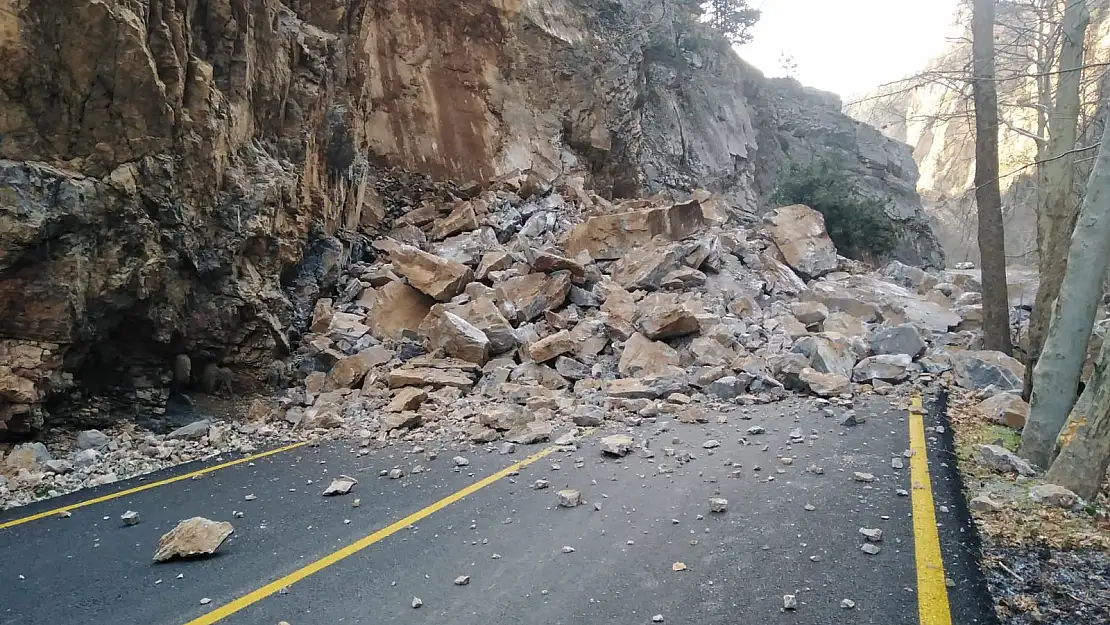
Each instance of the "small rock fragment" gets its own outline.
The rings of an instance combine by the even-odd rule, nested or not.
[[[422,600],[418,597],[414,596],[411,603],[412,607],[412,608],[417,609],[421,607],[422,605]]]
[[[404,477],[404,471],[400,468],[394,468],[389,470],[388,475],[387,473],[389,479],[399,479]]]
[[[653,616],[652,617],[652,622],[656,623],[660,623],[664,622],[664,618],[662,614],[657,614]]]
[[[325,496],[330,496],[343,495],[349,493],[358,481],[348,476],[342,475],[332,481],[322,494]]]
[[[853,479],[858,482],[870,483],[875,481],[876,477],[872,474],[864,472],[854,472]]]
[[[556,492],[559,507],[575,507],[581,504],[581,495],[579,491],[572,489],[566,489]]]
[[[791,594],[783,595],[783,610],[797,610],[797,603],[796,596]]]
[[[456,467],[464,467],[470,464],[468,459],[464,457],[460,456],[453,457],[453,462]]]
[[[543,479],[537,479],[533,484],[533,489],[538,490],[547,489],[550,485],[550,481]]]
[[[969,503],[969,507],[972,511],[981,512],[995,512],[1001,508],[1001,504],[995,501],[985,494],[981,494],[972,499]]]
[[[845,598],[840,603],[840,607],[843,609],[851,609],[855,607],[856,603],[851,599]]]
[[[616,434],[605,437],[600,440],[601,450],[603,453],[620,457],[624,456],[631,452],[634,441],[632,437],[627,435]]]
[[[705,449],[712,449],[716,448],[720,446],[720,441],[713,439],[705,441],[701,446]]]
[[[881,542],[883,533],[881,529],[875,528],[859,528],[859,533],[863,535],[867,541],[876,543]]]
[[[139,523],[140,521],[139,513],[136,511],[128,510],[120,517],[122,522],[127,526],[133,526]]]
[[[1080,500],[1077,494],[1066,488],[1053,484],[1046,483],[1032,487],[1029,491],[1029,498],[1043,505],[1065,509],[1069,509],[1076,505]]]
[[[470,576],[466,575],[460,575],[454,579],[454,585],[459,586],[468,585],[470,581]]]
[[[727,499],[719,497],[714,497],[709,499],[710,511],[714,513],[723,513],[727,511],[728,505]]]
[[[567,554],[574,553],[575,551],[574,547],[568,546],[563,546],[561,550],[562,553]]]
[[[861,547],[861,551],[870,555],[876,555],[881,551],[881,547],[879,545],[869,542],[865,542]]]

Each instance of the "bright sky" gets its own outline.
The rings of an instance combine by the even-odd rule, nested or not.
[[[953,16],[959,0],[752,0],[751,5],[763,11],[761,21],[753,28],[754,41],[738,49],[740,56],[771,76],[783,75],[779,59],[784,51],[792,54],[797,67],[794,77],[804,84],[840,94],[845,99],[862,94],[880,84],[898,79],[921,69],[927,61],[942,52],[952,31]]]

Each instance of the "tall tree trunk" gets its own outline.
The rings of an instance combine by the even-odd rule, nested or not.
[[[1084,392],[1076,404],[1059,439],[1060,451],[1046,476],[1047,481],[1067,488],[1090,501],[1097,495],[1110,463],[1110,340],[1106,340],[1103,345],[1098,361]]]
[[[974,0],[972,22],[973,50],[973,85],[976,131],[975,193],[978,216],[978,242],[980,247],[984,342],[986,348],[1010,354],[1012,350],[1010,334],[1008,296],[1005,266],[1005,247],[999,178],[998,141],[998,105],[995,81],[995,47],[994,42],[995,0]]]
[[[1102,144],[1088,182],[1086,193],[1072,237],[1055,315],[1050,325],[1041,356],[1036,366],[1028,420],[1023,431],[1020,455],[1043,468],[1049,466],[1055,442],[1072,408],[1098,306],[1110,261],[1110,124],[1106,124],[1103,133]]]
[[[1040,283],[1029,323],[1027,365],[1023,396],[1028,401],[1032,390],[1033,372],[1039,357],[1065,270],[1068,245],[1079,207],[1070,199],[1074,181],[1074,156],[1069,153],[1076,147],[1079,115],[1082,72],[1078,68],[1083,67],[1085,34],[1090,21],[1090,14],[1085,0],[1067,0],[1062,28],[1062,42],[1057,67],[1058,75],[1054,105],[1048,118],[1048,143],[1038,166],[1038,197],[1037,216]]]

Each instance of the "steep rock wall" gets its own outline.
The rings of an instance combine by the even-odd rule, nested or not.
[[[739,212],[753,216],[764,210],[780,169],[793,162],[828,154],[870,192],[892,199],[891,213],[909,227],[899,258],[936,265],[942,258],[912,189],[917,175],[904,146],[839,113],[839,102],[790,81],[768,81],[670,3],[619,0],[0,0],[0,189],[0,434],[27,434],[52,417],[93,423],[127,416],[120,406],[154,411],[166,399],[174,355],[190,354],[194,381],[203,367],[217,363],[230,368],[245,388],[285,349],[315,292],[328,288],[342,262],[363,253],[359,237],[389,219],[378,190],[394,183],[379,174],[384,163],[446,179],[479,180],[528,167],[552,176],[580,170],[601,193],[622,197],[663,191],[680,195],[699,187],[727,193]],[[89,395],[117,399],[87,407]]]

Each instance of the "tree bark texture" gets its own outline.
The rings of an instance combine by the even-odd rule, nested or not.
[[[1045,481],[1065,487],[1089,501],[1094,500],[1105,477],[1110,459],[1110,339],[1104,343],[1098,360],[1084,392],[1073,409],[1067,423],[1059,437],[1059,454],[1052,464]]]
[[[978,218],[978,240],[980,248],[984,343],[985,348],[1008,354],[1012,353],[1005,259],[1005,248],[999,175],[998,144],[998,105],[995,78],[995,47],[994,42],[995,0],[974,0],[972,21],[973,51],[973,90],[976,125],[976,157],[974,181]]]
[[[1072,408],[1098,306],[1110,261],[1110,124],[1105,125],[1100,149],[1089,179],[1086,193],[1071,240],[1067,261],[1068,267],[1063,277],[1055,315],[1050,325],[1041,355],[1036,367],[1028,420],[1023,431],[1020,455],[1041,467],[1049,467],[1055,442]]]
[[[1068,247],[1079,206],[1072,198],[1075,168],[1073,155],[1068,153],[1076,147],[1080,109],[1080,97],[1083,72],[1075,69],[1083,66],[1085,34],[1091,19],[1086,0],[1067,0],[1061,34],[1062,43],[1056,68],[1058,72],[1054,102],[1047,119],[1048,143],[1038,167],[1038,204],[1037,211],[1039,271],[1040,281],[1036,299],[1029,322],[1027,364],[1023,396],[1028,402],[1032,389],[1033,372],[1042,349],[1046,331],[1051,320],[1066,266]]]

